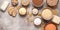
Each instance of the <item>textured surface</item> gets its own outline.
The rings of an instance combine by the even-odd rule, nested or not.
[[[32,22],[29,22],[28,23],[26,22],[28,16],[24,16],[24,17],[22,17],[18,14],[18,12],[17,12],[17,16],[16,17],[13,17],[8,14],[7,10],[5,12],[0,11],[0,30],[43,30],[43,27],[40,28],[39,27],[35,27],[34,24]],[[30,5],[28,6],[28,8],[27,8],[27,12],[31,12],[31,10],[32,10],[33,6],[32,6],[32,2],[30,2]],[[40,8],[38,8],[41,13],[41,9],[47,7],[46,0],[44,1],[44,4],[43,7]],[[58,16],[60,16],[60,2],[59,2],[58,7],[56,8],[58,10],[59,13]],[[4,0],[0,0],[0,7],[2,3]],[[21,6],[20,2],[21,3],[20,0],[19,0],[19,4]],[[58,29],[60,29],[60,25],[58,26],[59,28]],[[10,1],[10,0],[5,0],[5,1]],[[30,18],[34,18],[34,16]],[[41,25],[44,26],[44,25]],[[60,0],[59,1],[60,1]]]

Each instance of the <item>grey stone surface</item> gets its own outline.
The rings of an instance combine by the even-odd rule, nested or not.
[[[7,10],[5,12],[0,11],[0,30],[41,30],[41,28],[35,27],[33,23],[29,23],[29,22],[28,23],[24,21],[28,19],[26,19],[28,16],[27,15],[25,17],[22,17],[18,14],[18,12],[17,12],[17,16],[16,17],[13,17],[8,14]],[[27,8],[27,12],[30,12],[32,10],[33,7],[32,2],[30,2],[30,5],[28,6],[28,8]],[[60,16],[60,2],[58,3],[58,7],[56,8],[58,10],[59,13],[58,16]],[[42,8],[45,8],[46,7],[46,0],[44,0],[44,6],[41,8],[41,9],[38,10],[41,11]],[[8,1],[11,2],[11,0],[0,0],[0,7],[3,1]],[[58,25],[58,30],[60,30],[60,25]],[[22,2],[19,0],[19,4],[21,6],[21,4],[20,3]],[[59,0],[60,1],[60,0]],[[34,18],[34,17],[33,18]]]

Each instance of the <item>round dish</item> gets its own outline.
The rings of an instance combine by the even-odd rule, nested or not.
[[[21,4],[25,6],[28,6],[30,4],[30,0],[21,0]]]
[[[33,5],[36,7],[41,7],[43,4],[44,0],[32,0]]]
[[[39,18],[35,18],[34,21],[34,25],[38,25],[37,26],[41,24],[41,19]]]
[[[38,9],[34,8],[32,11],[33,14],[36,15],[38,14]]]
[[[56,6],[57,5],[59,0],[47,0],[47,4],[50,6]]]
[[[49,9],[47,8],[43,10],[41,15],[43,19],[48,20],[52,19],[53,15],[52,11]]]
[[[25,8],[20,8],[19,11],[20,16],[21,15],[25,15],[27,11],[26,10]]]
[[[9,15],[14,16],[16,16],[17,13],[16,12],[14,8],[14,6],[13,8],[12,6],[8,8],[8,11]]]
[[[58,30],[57,27],[58,26],[52,23],[49,23],[45,25],[44,30]]]
[[[18,4],[18,0],[11,0],[12,5],[15,6]]]

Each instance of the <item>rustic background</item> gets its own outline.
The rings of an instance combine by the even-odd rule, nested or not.
[[[43,28],[42,27],[36,27],[34,26],[33,22],[27,22],[27,18],[29,17],[28,15],[24,16],[24,17],[21,17],[17,11],[17,16],[16,17],[13,17],[8,14],[7,10],[5,12],[0,11],[0,30],[43,30]],[[28,6],[28,8],[27,8],[27,12],[31,12],[32,8],[34,8],[32,4],[32,1],[30,1],[30,5]],[[41,13],[42,8],[44,8],[47,7],[46,0],[44,0],[44,4],[43,7],[40,8],[38,8]],[[57,8],[56,8],[58,10],[58,12],[59,13],[58,16],[60,16],[60,2],[58,4]],[[3,1],[8,1],[11,2],[11,0],[0,0],[0,7],[3,2]],[[21,6],[21,4],[20,3],[22,2],[20,0],[18,0],[19,2],[18,2],[19,4],[18,5]],[[32,21],[33,20],[35,16],[30,17]],[[60,25],[58,25],[58,30],[60,30]],[[60,1],[60,0],[59,0]],[[11,4],[11,3],[10,3]],[[9,6],[10,6],[10,5]],[[33,19],[32,18],[33,18]]]

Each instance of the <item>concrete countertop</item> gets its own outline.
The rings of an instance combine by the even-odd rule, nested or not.
[[[0,11],[0,30],[44,30],[42,28],[39,28],[39,27],[35,27],[34,24],[32,22],[29,22],[28,23],[26,22],[28,15],[24,16],[24,17],[22,17],[18,14],[18,11],[16,17],[13,17],[8,14],[7,10],[5,12]],[[28,6],[27,10],[29,13],[32,10],[33,7],[32,2],[30,1],[30,5]],[[58,16],[60,16],[60,2],[58,4],[57,8],[56,9],[58,10],[59,13]],[[43,7],[40,8],[39,11],[41,11],[41,9],[46,7],[46,0],[44,0],[44,4]],[[8,1],[11,2],[11,0],[0,0],[0,7],[2,3],[1,3],[2,1]],[[60,25],[58,25],[58,30],[60,30]],[[19,1],[19,4],[17,4],[21,6],[20,2],[21,3],[20,0],[18,0]],[[31,18],[34,18],[34,16],[32,16]],[[60,1],[60,0],[59,0]],[[10,3],[11,4],[11,3]]]

